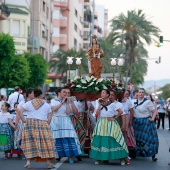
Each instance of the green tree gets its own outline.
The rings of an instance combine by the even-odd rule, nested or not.
[[[30,75],[30,71],[29,62],[28,64],[26,57],[25,59],[23,55],[14,55],[16,56],[12,58],[11,63],[12,63],[10,68],[10,72],[8,73],[10,78],[9,79],[6,83],[5,81],[6,86],[9,87],[13,87],[18,85],[23,88],[25,87],[25,84],[27,84],[29,80]]]
[[[138,45],[139,44],[144,45],[144,43],[148,44],[149,45],[151,44],[154,37],[159,37],[159,32],[160,32],[159,28],[153,25],[152,23],[143,12],[142,10],[133,10],[127,12],[127,16],[122,13],[111,20],[111,28],[112,30],[109,36],[110,36],[110,40],[113,44],[118,43],[122,44],[122,48],[124,46],[126,50],[125,57],[125,69],[126,71],[129,64],[129,67],[132,67],[132,65],[135,61],[135,49]],[[128,72],[128,76],[132,76],[132,69],[130,68]]]
[[[168,100],[166,99],[170,98],[170,84],[166,84],[166,85],[162,87],[158,90],[156,91],[162,91],[161,95],[160,93],[159,95],[159,99],[163,98],[164,100]]]
[[[27,60],[29,64],[30,70],[30,76],[28,82],[29,83],[25,83],[25,88],[31,87],[35,88],[36,87],[42,86],[47,76],[47,63],[46,61],[41,54],[38,54],[32,55],[28,53],[25,53],[25,57]]]
[[[15,54],[15,50],[13,38],[10,35],[2,33],[0,35],[0,81],[1,79],[0,83],[0,87],[7,87],[8,84],[9,86],[9,78],[10,80],[9,74],[11,71],[11,69],[12,61],[11,61]]]

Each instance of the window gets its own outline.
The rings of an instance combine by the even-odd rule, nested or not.
[[[53,22],[53,12],[52,11],[50,16],[51,18],[51,22]]]
[[[48,42],[48,30],[46,28],[46,39]]]
[[[77,26],[78,25],[74,24],[74,29],[77,33]]]
[[[75,11],[75,16],[77,17],[78,14],[76,8]]]
[[[48,51],[46,51],[46,57],[45,57],[47,61],[48,59]]]
[[[22,37],[23,37],[27,36],[25,34],[26,29],[25,31],[25,25],[26,25],[25,21],[23,21],[22,30]]]
[[[42,38],[45,38],[45,25],[43,23],[42,28]]]
[[[53,30],[54,30],[53,35],[55,37],[59,37],[59,28],[58,27],[54,27]]]
[[[54,45],[53,48],[53,53],[55,53],[59,48],[59,46],[58,45]]]
[[[5,28],[6,32],[4,32],[9,34],[10,32],[10,20],[6,20],[6,30]]]
[[[77,39],[74,38],[74,48],[77,49]]]
[[[49,8],[47,6],[46,17],[48,20],[49,18]]]
[[[19,37],[20,33],[20,21],[14,20],[13,23],[13,36],[15,37]]]
[[[28,26],[28,36],[30,36],[30,26]],[[41,25],[40,24],[40,26],[41,26]]]
[[[54,10],[53,15],[54,20],[55,19],[59,19],[60,13],[60,11],[58,10]]]
[[[45,12],[45,2],[43,0],[43,12]]]
[[[50,33],[50,42],[52,45],[52,33]]]

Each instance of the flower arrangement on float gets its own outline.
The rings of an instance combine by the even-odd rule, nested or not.
[[[71,85],[71,90],[77,93],[82,93],[82,92],[86,94],[91,93],[96,94],[100,93],[103,89],[112,89],[114,88],[117,93],[121,93],[123,90],[121,82],[119,80],[111,78],[107,79],[102,78],[98,79],[92,76],[90,77],[86,76],[85,78],[77,76],[72,80]],[[114,85],[113,87],[113,83],[114,81]]]

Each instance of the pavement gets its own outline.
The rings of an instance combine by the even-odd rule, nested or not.
[[[120,161],[118,160],[111,161],[107,164],[103,165],[96,165],[94,164],[95,160],[88,158],[88,156],[83,156],[82,159],[84,161],[80,162],[82,163],[76,162],[76,158],[74,158],[75,162],[75,163],[72,164],[68,163],[68,159],[66,158],[61,158],[63,159],[59,162],[54,162],[55,167],[57,167],[51,170],[103,170],[125,170],[123,169],[130,170],[170,170],[170,165],[169,167],[168,162],[170,162],[170,155],[169,151],[170,143],[170,130],[168,130],[168,122],[166,117],[165,129],[161,128],[157,130],[159,139],[159,151],[157,156],[158,160],[157,162],[153,162],[150,158],[143,158],[139,157],[135,159],[131,159],[131,163],[130,165],[120,166]],[[24,166],[26,162],[25,160],[20,160],[22,159],[15,156],[12,158],[5,160],[3,158],[3,153],[0,153],[0,170],[26,170],[26,168],[24,168]],[[34,170],[43,170],[47,169],[45,163],[41,163],[31,162],[31,169]]]

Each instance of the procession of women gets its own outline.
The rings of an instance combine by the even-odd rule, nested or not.
[[[28,88],[23,98],[19,92],[19,87],[15,88],[15,92],[16,98],[9,97],[8,101],[4,101],[1,106],[0,119],[0,151],[4,153],[4,159],[12,159],[12,156],[16,154],[19,157],[26,160],[25,168],[32,168],[31,162],[46,162],[46,166],[50,169],[55,168],[55,161],[60,161],[63,157],[67,157],[70,164],[83,161],[83,156],[87,155],[94,160],[94,164],[98,165],[103,164],[107,164],[112,160],[118,160],[121,166],[126,165],[133,164],[133,160],[137,157],[150,157],[153,162],[158,161],[157,156],[159,144],[156,128],[155,120],[158,115],[157,107],[151,99],[145,95],[145,88],[140,88],[137,90],[132,91],[128,89],[123,89],[121,99],[114,87],[104,88],[100,93],[100,97],[93,100],[89,100],[85,98],[76,98],[76,96],[72,96],[72,92],[70,86],[64,86],[56,88],[56,94],[49,104],[43,98],[43,94],[41,90],[37,88]],[[89,64],[89,76],[95,76],[98,80],[101,76],[102,63],[99,58],[105,56],[94,35],[91,45],[87,51],[87,55]]]

